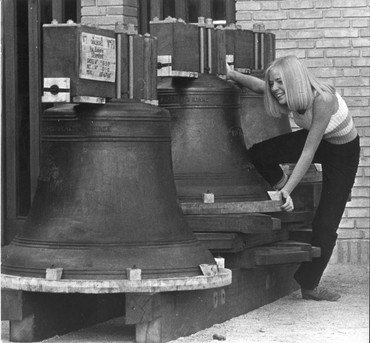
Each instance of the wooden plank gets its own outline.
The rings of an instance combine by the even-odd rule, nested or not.
[[[226,73],[226,53],[225,30],[216,28],[212,32],[212,73],[214,74],[221,75],[225,75]]]
[[[282,242],[274,243],[267,246],[260,246],[244,249],[243,251],[232,254],[228,253],[223,253],[222,255],[225,259],[225,267],[230,269],[235,268],[255,268],[264,265],[273,265],[295,263],[299,263],[312,260],[312,258],[320,256],[320,250],[308,244],[302,246],[297,242],[287,243],[283,241]]]
[[[253,234],[245,235],[244,240],[244,248],[250,248],[264,245],[269,244],[280,241],[288,240],[289,236],[289,234],[286,230],[282,229],[281,230],[277,230],[270,232],[272,233],[257,234]]]
[[[293,223],[308,222],[312,221],[313,217],[313,212],[311,211],[299,211],[287,212],[281,211],[283,212],[273,213],[269,213],[269,216],[270,215],[281,220],[281,222],[288,223]]]
[[[200,57],[199,36],[199,29],[197,25],[193,25],[180,23],[174,23],[173,40],[173,45],[174,47],[172,63],[172,69],[177,71],[198,72],[200,71],[199,62]]]
[[[269,32],[265,32],[264,41],[264,64],[266,68],[270,65],[270,64],[275,58],[276,54],[275,52],[276,48],[275,40],[275,36],[273,33]]]
[[[22,320],[22,293],[21,291],[6,289],[1,289],[1,316],[2,320]]]
[[[41,0],[28,0],[28,13],[29,45],[29,95],[30,117],[30,170],[31,199],[33,199],[36,189],[40,166],[40,119],[42,111],[41,102],[41,94],[42,96],[41,83],[42,73],[41,60]]]
[[[271,216],[275,218],[280,220],[281,226],[285,229],[289,231],[293,231],[303,229],[310,229],[314,214],[314,211],[295,211],[291,212],[270,213]]]
[[[138,343],[159,343],[163,342],[162,337],[162,331],[161,318],[157,318],[149,322],[140,323],[135,326],[135,342]]]
[[[242,236],[234,233],[216,233],[196,232],[195,235],[198,240],[203,244],[206,249],[217,252],[226,252],[233,253],[237,252],[242,251],[244,247]]]
[[[277,229],[277,222],[281,223],[279,219],[273,218],[267,215],[249,213],[241,215],[239,214],[211,215],[186,215],[185,218],[193,232],[231,232],[249,234],[255,234],[267,232],[271,232],[274,228]]]
[[[228,25],[236,22],[236,15],[235,0],[224,0],[225,2],[225,10],[226,24]]]
[[[75,0],[76,12],[76,22],[79,23],[81,22],[81,0]]]
[[[151,20],[156,17],[157,18],[160,20],[164,19],[163,16],[163,0],[150,0],[150,20]]]
[[[70,279],[50,280],[43,278],[30,277],[2,274],[1,287],[5,289],[21,290],[28,292],[35,292],[59,294],[70,294],[74,293],[93,294],[134,293],[168,292],[172,291],[204,289],[219,287],[227,285],[232,282],[232,278],[231,271],[227,269],[220,269],[217,274],[208,275],[204,273],[204,275],[185,276],[142,279],[102,279],[98,280],[92,279]]]
[[[198,17],[211,18],[212,18],[211,4],[211,0],[201,0],[203,1],[199,1],[199,10]]]
[[[149,13],[148,0],[139,0],[139,33],[144,34],[149,32],[149,22],[148,17],[149,19]]]
[[[298,229],[289,231],[289,239],[292,240],[306,243],[310,243],[311,242],[312,234],[312,230],[308,228],[300,228]]]
[[[62,23],[65,22],[64,7],[64,0],[53,0],[51,4],[52,6],[52,19],[54,19],[58,21],[58,23]]]
[[[249,30],[235,30],[235,48],[234,67],[237,69],[248,69],[252,70],[254,66],[253,64],[254,62],[254,36],[253,31]]]
[[[16,150],[17,144],[16,125],[18,96],[17,95],[17,82],[18,78],[17,71],[17,41],[16,2],[12,0],[5,0],[3,3],[3,14],[7,13],[3,17],[3,32],[3,44],[7,48],[3,50],[4,82],[4,110],[3,117],[5,126],[2,127],[5,137],[5,152],[6,162],[4,167],[6,180],[5,186],[4,197],[6,208],[6,214],[3,218],[15,220],[16,216],[17,192],[17,182],[16,184],[17,172]],[[12,236],[11,232],[7,232],[10,226],[6,225],[5,231],[2,226],[2,244],[9,243],[8,235]]]
[[[160,316],[160,293],[150,293],[145,294],[131,293],[126,293],[125,298],[126,298],[125,307],[125,324],[129,325],[133,324],[149,322],[152,321]]]
[[[319,247],[315,247],[308,243],[295,241],[286,241],[284,242],[278,242],[273,244],[272,246],[283,247],[292,247],[299,248],[303,251],[308,251],[310,254],[311,258],[321,257],[321,250]]]
[[[212,251],[219,252],[233,253],[242,251],[244,249],[256,247],[264,245],[270,244],[281,241],[288,240],[289,236],[288,232],[284,230],[276,230],[268,233],[256,234],[245,234],[214,232],[196,232],[194,233],[198,240],[208,249]]]
[[[129,62],[129,52],[128,45],[129,47],[128,39],[128,35],[126,34],[122,34],[121,37],[121,47],[122,45],[121,54],[121,67],[122,65],[121,72],[121,97],[125,99],[129,98],[129,72],[128,68]]]
[[[154,101],[158,101],[157,92],[157,61],[158,43],[157,39],[151,39],[151,69],[150,67],[151,73],[151,85],[150,100]]]
[[[180,19],[182,19],[187,22],[189,21],[188,5],[188,0],[174,0],[175,2],[175,18]]]
[[[205,203],[194,203],[196,202],[188,203],[185,202],[181,203],[181,207],[185,215],[186,214],[234,214],[264,212],[264,213],[275,212],[280,212],[281,208],[280,207],[282,203],[281,201],[274,201],[260,201],[238,202],[227,202]]]
[[[151,70],[152,66],[151,56],[152,57],[151,53],[151,49],[152,45],[151,42],[151,38],[145,35],[144,40],[144,44],[143,65],[143,78],[144,82],[143,89],[143,95],[142,99],[146,100],[150,100],[151,98],[151,92],[152,84],[151,80],[152,76]]]
[[[173,55],[174,47],[173,48],[174,40],[174,27],[175,23],[166,23],[157,21],[150,24],[150,31],[151,35],[152,35],[158,39],[157,43],[158,55]]]
[[[306,261],[311,261],[311,256],[309,251],[306,251],[292,247],[266,247],[264,248],[256,248],[254,252],[254,261],[256,265],[271,265],[291,263],[300,263]]]
[[[145,85],[144,64],[144,52],[145,46],[143,36],[139,35],[133,35],[133,44],[134,62],[133,66],[134,74],[134,89],[133,98],[138,100],[145,99],[144,94]]]
[[[273,223],[272,230],[281,230],[282,226],[281,225],[281,221],[280,219],[271,217]]]

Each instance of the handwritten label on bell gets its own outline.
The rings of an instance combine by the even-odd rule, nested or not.
[[[114,38],[82,32],[80,42],[80,60],[79,77],[83,79],[87,79],[99,81],[115,82],[116,68],[116,43]]]

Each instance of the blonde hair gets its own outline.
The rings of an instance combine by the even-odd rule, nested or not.
[[[265,95],[264,99],[266,111],[273,117],[280,117],[282,113],[287,113],[286,107],[279,104],[279,103],[272,93],[270,87],[269,82],[270,75],[272,70],[279,72],[285,89],[288,111],[298,111],[307,110],[312,104],[315,96],[314,91],[315,90],[320,94],[324,96],[330,94],[335,94],[335,90],[333,86],[320,81],[313,75],[309,71],[299,60],[295,55],[287,55],[273,61],[266,71],[265,76]]]

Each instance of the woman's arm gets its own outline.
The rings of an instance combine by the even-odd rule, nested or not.
[[[307,171],[313,159],[317,149],[322,139],[323,135],[332,115],[337,111],[338,103],[335,95],[331,94],[327,96],[320,95],[314,99],[312,118],[312,123],[308,133],[304,147],[300,157],[288,181],[281,191],[290,194],[301,180]]]
[[[251,90],[257,93],[262,94],[264,93],[265,87],[265,81],[262,80],[256,77],[249,75],[243,74],[234,70],[232,70],[227,64],[227,78],[232,80],[239,84],[241,86],[246,87]]]

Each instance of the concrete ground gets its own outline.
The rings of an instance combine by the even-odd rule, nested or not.
[[[226,342],[237,343],[356,343],[369,343],[369,267],[365,266],[330,264],[322,280],[322,285],[342,293],[342,298],[337,302],[319,302],[302,300],[297,292],[250,312],[187,337],[179,338],[171,343],[191,343],[218,342],[212,338],[214,334],[224,337]],[[72,343],[134,343],[133,336],[122,329],[123,318],[117,319],[59,337],[54,337],[43,342],[52,343],[57,342]],[[2,343],[8,343],[8,322],[2,320]]]

